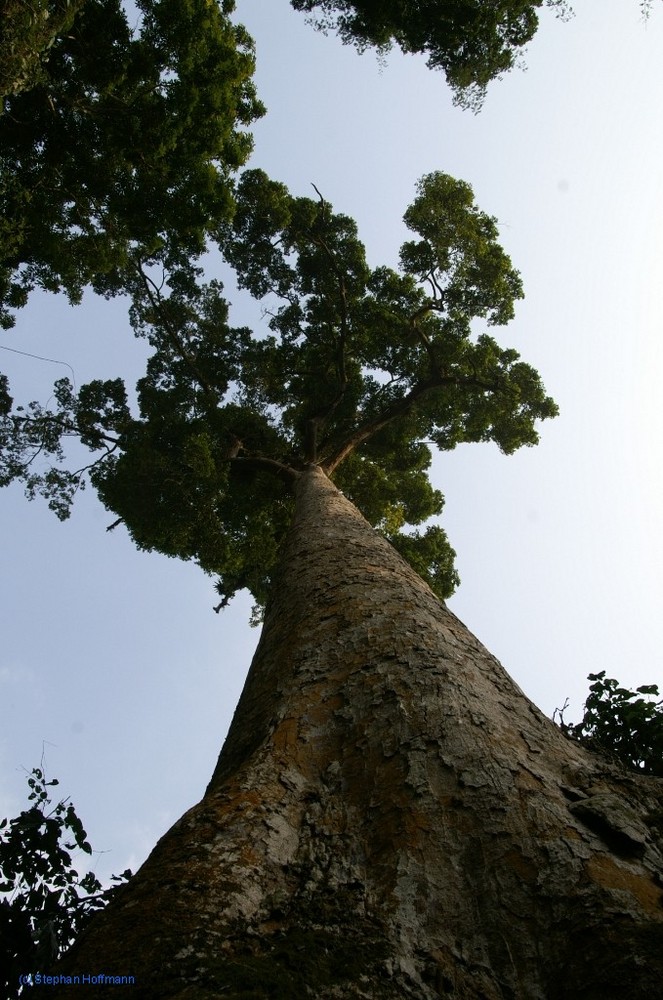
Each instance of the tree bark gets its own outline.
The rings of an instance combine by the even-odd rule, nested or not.
[[[662,780],[629,774],[575,745],[529,701],[494,658],[315,466],[299,476],[296,513],[256,654],[232,725],[205,797],[173,826],[114,904],[97,917],[57,971],[61,974],[134,975],[133,998],[315,998],[531,1000],[654,998],[663,982]],[[50,997],[79,996],[80,987],[49,989]],[[107,987],[88,986],[86,997],[107,996]]]

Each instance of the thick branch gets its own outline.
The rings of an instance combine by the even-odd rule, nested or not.
[[[432,379],[414,386],[407,395],[388,406],[380,415],[366,422],[349,435],[341,445],[327,458],[320,463],[327,475],[331,475],[338,466],[357,447],[395,419],[407,413],[418,400],[431,390],[443,384],[442,380],[434,381]]]
[[[438,365],[433,346],[424,331],[419,328],[418,321],[421,317],[433,311],[439,311],[439,307],[434,303],[427,303],[412,314],[409,319],[411,327],[417,337],[426,350],[431,366],[431,372],[433,375],[437,372]]]
[[[319,418],[315,416],[306,421],[304,435],[304,457],[306,462],[311,463],[317,463],[318,428],[320,421],[325,419]]]
[[[289,486],[293,486],[301,474],[290,466],[273,459],[261,456],[235,456],[228,459],[235,466],[258,471],[267,471],[279,477]]]
[[[333,401],[312,417],[314,433],[317,438],[317,430],[319,426],[327,421],[342,400],[347,386],[346,354],[349,324],[349,313],[347,296],[346,275],[339,266],[335,255],[322,235],[316,233],[311,235],[312,242],[322,249],[329,261],[337,281],[340,306],[340,328],[336,346],[336,366],[338,381],[338,391]],[[327,204],[315,184],[311,184],[320,198],[321,214]]]
[[[447,376],[437,375],[415,385],[405,396],[391,404],[379,415],[367,421],[353,432],[327,457],[319,463],[327,475],[331,475],[341,462],[359,446],[394,420],[410,411],[420,399],[435,389],[445,386],[462,384],[468,387],[494,391],[499,388],[496,383],[486,382],[476,377]]]

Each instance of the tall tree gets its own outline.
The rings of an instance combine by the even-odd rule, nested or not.
[[[489,4],[478,0],[413,0],[388,0],[378,3],[373,0],[291,0],[292,8],[313,14],[312,22],[323,31],[336,30],[344,42],[354,44],[361,52],[372,45],[384,54],[395,42],[405,53],[424,53],[430,67],[442,70],[454,92],[456,103],[477,109],[481,106],[488,83],[513,67],[525,46],[535,35],[539,23],[538,12],[545,0],[493,0]],[[554,8],[563,16],[570,14],[567,0],[546,0],[546,5]]]
[[[169,268],[202,254],[211,229],[232,212],[232,173],[247,160],[252,144],[245,127],[263,112],[252,82],[254,63],[253,44],[245,29],[232,23],[233,0],[218,4],[200,0],[137,0],[139,29],[132,29],[120,0],[88,0],[54,22],[57,29],[28,86],[22,76],[6,89],[0,127],[0,324],[12,326],[12,309],[24,304],[31,289],[63,290],[76,302],[87,284],[106,295],[126,290],[137,261],[159,261]],[[14,39],[14,48],[29,48],[29,40]],[[39,52],[40,38],[32,38],[33,51]],[[38,17],[31,22],[36,32],[43,23]]]
[[[535,422],[556,412],[535,371],[476,325],[506,323],[521,292],[519,277],[497,242],[495,221],[475,207],[469,187],[441,173],[425,176],[404,219],[414,235],[401,249],[401,269],[369,268],[354,223],[320,199],[296,198],[257,170],[242,176],[235,218],[216,234],[245,287],[268,302],[270,334],[231,328],[219,285],[198,286],[193,269],[174,271],[163,284],[148,267],[136,277],[133,321],[155,347],[133,416],[120,381],[90,383],[76,394],[64,379],[56,387],[57,407],[14,410],[4,396],[4,473],[46,493],[62,515],[82,475],[57,466],[37,473],[35,453],[57,455],[64,435],[76,435],[96,456],[89,475],[107,506],[125,522],[138,545],[191,559],[218,575],[223,602],[244,585],[267,607],[263,632],[238,709],[206,796],[159,843],[139,874],[89,929],[62,966],[56,996],[75,996],[74,975],[135,976],[134,992],[143,997],[396,997],[641,998],[655,995],[662,971],[661,781],[623,772],[572,743],[526,699],[498,664],[439,600],[453,585],[449,548],[436,527],[417,537],[402,531],[439,512],[442,498],[425,478],[431,444],[448,449],[463,441],[495,440],[506,453],[536,441]],[[92,998],[107,987],[100,979],[87,984]]]
[[[495,222],[475,208],[468,187],[439,174],[426,177],[405,219],[415,235],[402,249],[400,271],[368,267],[354,225],[320,199],[297,199],[256,171],[242,181],[234,223],[220,222],[216,235],[247,289],[270,300],[271,333],[256,337],[231,327],[219,284],[200,287],[187,260],[176,258],[162,279],[150,254],[136,254],[129,274],[135,300],[133,322],[155,348],[133,413],[120,380],[96,381],[78,391],[60,381],[54,407],[14,408],[6,386],[0,398],[4,452],[3,481],[22,479],[63,515],[86,474],[66,466],[63,438],[76,437],[93,455],[88,477],[140,546],[195,560],[219,577],[222,604],[244,585],[268,608],[259,650],[207,795],[164,837],[132,885],[90,929],[59,974],[95,977],[89,995],[106,991],[105,975],[134,975],[142,997],[469,997],[554,998],[656,995],[661,975],[661,781],[626,775],[573,745],[527,701],[494,660],[439,600],[454,585],[450,548],[437,527],[418,537],[403,530],[439,512],[442,499],[425,477],[431,445],[449,449],[464,441],[494,440],[506,453],[536,441],[535,422],[556,412],[535,371],[477,326],[508,321],[521,283],[497,242]],[[77,996],[81,985],[62,983],[50,996]],[[37,464],[47,455],[64,459],[43,470]]]
[[[620,771],[570,741],[530,703],[495,660],[317,467],[314,463],[296,475],[297,508],[249,677],[206,797],[163,837],[137,876],[90,928],[57,971],[61,984],[48,995],[73,998],[80,989],[73,978],[95,968],[108,977],[134,975],[138,997],[214,998],[350,997],[432,1000],[445,996],[523,1000],[605,1000],[606,996],[643,1000],[658,994],[663,966],[661,781]],[[101,978],[88,985],[90,997],[105,996],[106,983]]]

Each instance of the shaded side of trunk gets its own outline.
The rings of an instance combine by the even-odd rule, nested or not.
[[[661,905],[661,781],[618,772],[568,741],[529,701],[497,662],[317,468],[312,467],[300,477],[296,515],[259,645],[234,719],[207,793],[164,837],[118,901],[99,916],[61,967],[66,974],[101,969],[108,974],[136,976],[132,997],[254,997],[477,998],[527,1000],[646,998],[656,997],[663,974],[663,909]],[[74,987],[49,996],[76,996]]]

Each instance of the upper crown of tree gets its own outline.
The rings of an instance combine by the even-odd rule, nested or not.
[[[369,266],[353,219],[335,212],[324,198],[297,198],[257,169],[240,177],[233,222],[220,222],[214,235],[243,287],[265,303],[268,331],[231,327],[220,283],[201,284],[194,266],[175,268],[157,282],[153,268],[143,266],[134,273],[132,320],[136,332],[148,338],[154,350],[137,388],[139,413],[131,413],[123,381],[95,381],[75,393],[66,378],[57,384],[55,411],[35,405],[13,414],[8,395],[5,400],[3,482],[24,478],[29,493],[42,492],[63,517],[86,471],[108,509],[118,514],[139,546],[199,562],[204,569],[219,576],[223,605],[238,588],[247,587],[263,603],[290,513],[289,483],[307,463],[319,464],[377,528],[383,531],[443,598],[457,583],[452,551],[440,526],[432,525],[422,534],[401,531],[442,512],[443,497],[428,480],[432,444],[446,451],[463,442],[495,441],[505,454],[537,441],[536,421],[557,414],[535,370],[485,332],[475,333],[475,321],[504,325],[513,315],[513,301],[522,296],[521,279],[497,241],[497,222],[476,207],[470,186],[439,172],[423,177],[404,220],[414,236],[401,247],[401,270]],[[62,458],[61,436],[75,435],[98,456],[86,470],[68,471],[59,464],[40,474],[31,465],[36,450]]]

